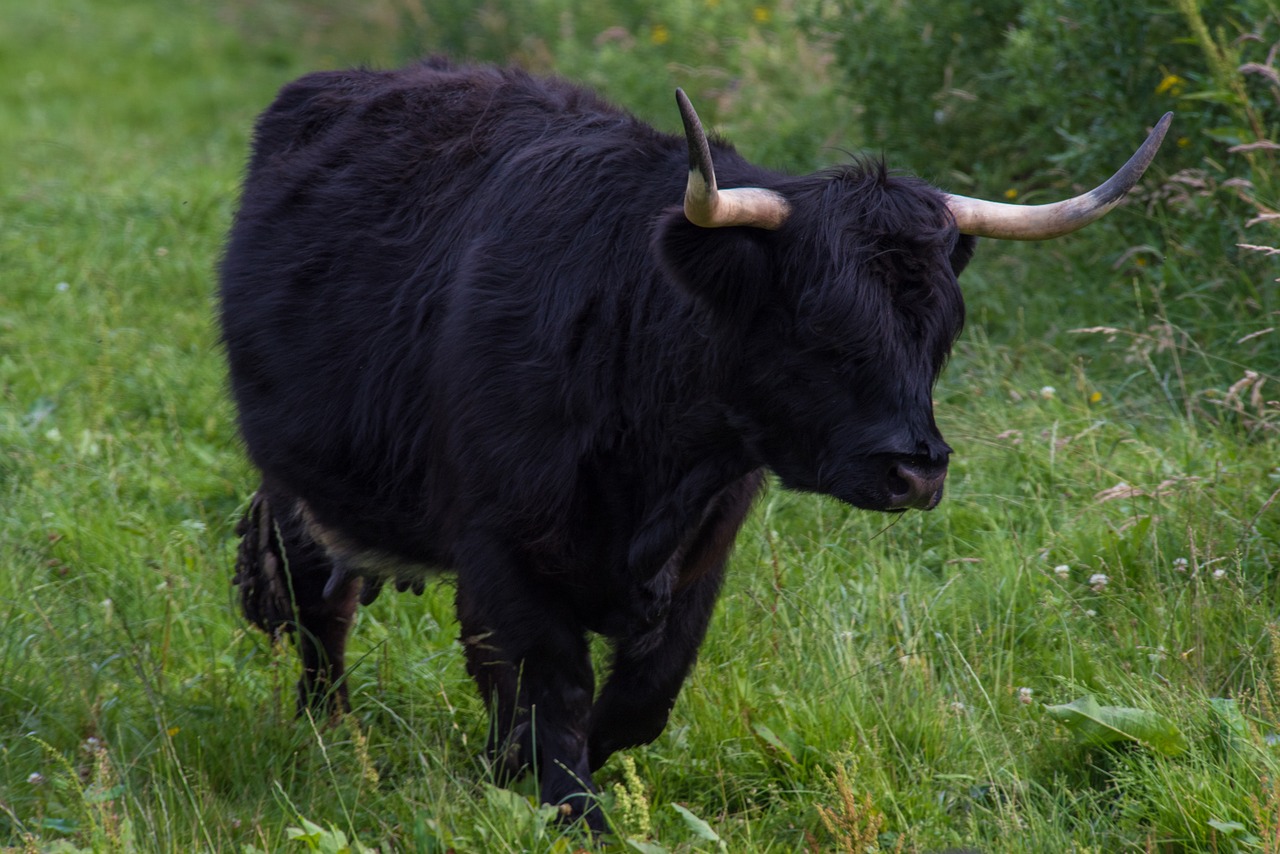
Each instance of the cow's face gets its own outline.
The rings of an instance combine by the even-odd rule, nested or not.
[[[881,166],[855,167],[798,179],[774,180],[731,155],[732,188],[719,190],[709,142],[689,99],[678,89],[676,98],[685,132],[689,171],[682,212],[668,212],[655,235],[658,254],[667,272],[714,315],[725,350],[741,354],[741,364],[729,385],[742,437],[790,486],[829,493],[860,507],[888,510],[933,507],[940,498],[949,450],[932,417],[931,389],[963,320],[963,305],[955,280],[972,253],[973,236],[1039,241],[1071,233],[1104,216],[1133,187],[1155,155],[1173,117],[1166,113],[1136,153],[1107,182],[1077,197],[1045,205],[1017,206],[940,193],[916,180],[889,178]]]
[[[717,317],[717,332],[741,358],[728,398],[749,445],[790,487],[829,494],[861,508],[880,510],[931,509],[940,499],[950,450],[935,425],[930,392],[963,322],[963,303],[956,279],[972,254],[974,239],[958,235],[937,192],[920,182],[887,177],[877,165],[802,179],[783,191],[792,207],[785,225],[777,231],[747,228],[703,229],[671,221],[658,243],[668,270]]]

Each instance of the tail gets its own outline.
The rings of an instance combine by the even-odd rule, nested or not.
[[[261,488],[253,496],[245,514],[236,526],[236,532],[241,538],[238,549],[233,584],[240,587],[240,602],[245,618],[273,637],[292,631],[296,622],[284,535],[278,522],[278,511],[290,509],[273,507],[273,497]]]

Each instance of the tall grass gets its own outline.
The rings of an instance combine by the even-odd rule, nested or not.
[[[668,128],[670,88],[691,78],[712,93],[710,112],[752,156],[803,170],[861,144],[835,114],[843,103],[826,39],[802,33],[794,6],[707,4],[710,30],[681,4],[606,3],[577,14],[549,0],[513,24],[497,2],[470,7],[416,4],[165,4],[142,0],[0,3],[0,369],[0,845],[16,851],[291,851],[356,849],[443,851],[927,851],[958,845],[993,851],[1280,851],[1277,726],[1280,716],[1280,492],[1274,272],[1250,245],[1276,245],[1265,219],[1237,240],[1222,203],[1232,175],[1254,177],[1246,205],[1266,209],[1264,170],[1223,153],[1218,174],[1157,176],[1145,186],[1151,206],[1129,205],[1091,235],[1028,248],[984,244],[965,279],[971,322],[936,393],[941,428],[956,448],[946,502],[935,512],[889,519],[772,487],[742,534],[727,588],[698,666],[662,738],[603,769],[605,805],[630,840],[591,840],[548,823],[527,780],[510,793],[490,786],[480,760],[485,713],[462,668],[447,581],[420,597],[387,595],[361,612],[352,647],[352,716],[332,727],[293,718],[294,656],[243,626],[230,585],[234,519],[254,481],[236,440],[212,318],[213,269],[231,212],[253,117],[283,82],[314,67],[401,60],[455,31],[471,51],[513,52],[528,64],[589,79]],[[1108,745],[1083,742],[1046,710],[1089,694],[1103,706],[1157,714],[1181,734],[1185,749],[1172,750],[1146,729]]]

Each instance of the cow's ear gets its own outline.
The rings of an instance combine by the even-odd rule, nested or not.
[[[679,208],[665,213],[655,232],[653,242],[654,250],[665,272],[686,292],[719,315],[743,316],[753,313],[767,293],[772,269],[772,260],[768,245],[775,239],[773,232],[751,227],[704,228],[690,223]]]
[[[960,234],[950,254],[950,262],[954,275],[958,277],[963,271],[973,256],[976,246],[977,238],[969,235]]]

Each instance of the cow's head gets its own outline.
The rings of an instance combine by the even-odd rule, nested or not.
[[[861,508],[881,510],[932,509],[941,498],[950,450],[934,423],[931,390],[963,322],[964,306],[956,279],[971,258],[975,236],[1027,240],[1049,239],[1074,231],[1103,216],[1136,183],[1157,150],[1172,116],[1166,115],[1132,159],[1113,177],[1092,192],[1063,202],[1037,206],[1008,205],[944,194],[920,180],[889,175],[879,163],[865,163],[758,187],[718,190],[706,135],[685,95],[676,91],[688,141],[690,168],[683,213],[671,212],[658,227],[657,246],[665,266],[675,279],[718,317],[720,334],[737,338],[734,349],[744,355],[733,380],[732,403],[740,432],[788,487],[827,493]]]

